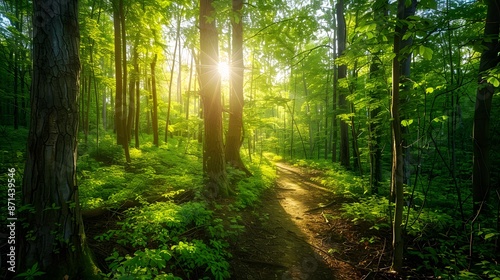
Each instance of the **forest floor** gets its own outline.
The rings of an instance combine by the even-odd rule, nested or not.
[[[310,179],[319,171],[309,171],[282,163],[277,163],[277,186],[266,191],[262,197],[261,202],[252,213],[243,213],[246,230],[239,239],[237,244],[233,244],[232,279],[256,279],[269,280],[273,279],[286,280],[291,279],[312,280],[335,279],[365,279],[386,278],[371,272],[374,266],[377,270],[387,255],[384,247],[363,241],[363,237],[370,234],[369,227],[358,225],[341,218],[341,205],[349,199],[335,194]]]

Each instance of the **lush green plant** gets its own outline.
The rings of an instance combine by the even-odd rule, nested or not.
[[[15,276],[17,277],[14,278],[22,278],[26,280],[33,280],[37,278],[37,277],[45,274],[47,273],[38,270],[38,263],[35,263],[32,267],[21,273]]]
[[[368,179],[357,175],[350,171],[345,170],[340,164],[322,160],[323,161],[316,161],[300,159],[295,161],[295,165],[305,168],[308,170],[321,170],[322,172],[317,176],[311,178],[312,180],[321,184],[329,188],[333,193],[351,196],[357,196],[369,193],[370,192]]]
[[[166,273],[172,271],[181,271],[189,277],[203,271],[208,272],[215,279],[229,279],[229,265],[226,259],[231,256],[226,251],[228,243],[222,239],[232,232],[232,234],[238,234],[238,228],[229,227],[229,229],[224,228],[222,219],[213,219],[213,212],[206,209],[206,204],[199,202],[188,202],[180,205],[170,202],[163,202],[146,205],[128,210],[125,219],[119,223],[121,229],[111,230],[97,238],[101,240],[114,240],[120,244],[134,247],[138,249],[133,256],[126,255],[122,256],[116,253],[109,257],[111,274],[107,275],[119,279],[124,276],[133,276],[142,275],[140,279],[153,279],[152,277],[167,277],[154,279],[178,279]],[[197,235],[205,236],[204,231],[209,232],[207,242],[192,237]],[[237,219],[230,219],[232,226],[240,227]]]
[[[367,197],[363,197],[359,199],[359,202],[345,203],[342,207],[343,213],[342,215],[347,218],[356,223],[362,221],[368,222],[372,224],[374,229],[386,228],[390,228],[390,214],[389,203],[387,198],[375,196],[371,196]]]
[[[178,280],[183,279],[175,276],[171,273],[168,273],[164,271],[167,267],[167,263],[172,257],[172,252],[164,246],[157,249],[150,249],[146,248],[143,250],[139,250],[134,253],[134,256],[121,256],[115,251],[105,260],[111,262],[109,266],[111,271],[103,276],[112,279],[155,279]]]

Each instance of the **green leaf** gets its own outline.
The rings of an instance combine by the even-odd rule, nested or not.
[[[427,60],[431,60],[432,58],[433,52],[431,48],[426,47],[422,45],[420,45],[418,51],[419,53],[423,58]]]
[[[495,87],[499,87],[500,85],[500,81],[496,78],[498,77],[492,76],[490,76],[487,80],[487,82],[491,84]]]
[[[407,127],[413,123],[413,119],[404,119],[406,120],[402,120],[401,123],[402,126]]]
[[[489,233],[485,235],[484,239],[486,240],[491,238],[495,236],[497,234],[495,233]]]
[[[430,87],[426,88],[426,93],[428,93],[429,94],[434,92],[434,88],[433,87]]]

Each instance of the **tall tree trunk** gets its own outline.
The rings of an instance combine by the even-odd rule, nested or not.
[[[346,47],[346,25],[344,15],[344,4],[343,0],[338,0],[336,7],[337,13],[338,35],[338,51],[339,55],[343,55]],[[348,125],[345,120],[340,120],[340,160],[341,164],[345,167],[349,167],[350,163],[349,148]],[[339,108],[343,113],[347,113],[348,109],[346,99],[346,95],[343,89],[342,91],[339,92],[338,102]],[[347,77],[347,65],[343,64],[338,66],[338,80],[342,79]]]
[[[490,139],[489,134],[492,99],[495,89],[493,85],[487,82],[484,77],[487,71],[497,66],[500,61],[499,50],[500,52],[500,44],[498,39],[500,32],[500,0],[489,0],[484,34],[485,40],[482,42],[485,48],[481,56],[479,70],[479,85],[476,96],[474,115],[473,140],[474,141],[473,170],[473,195],[474,209],[477,214],[481,210],[483,203],[487,201],[490,184],[490,165],[489,161],[490,145]]]
[[[233,13],[232,22],[232,56],[230,82],[230,110],[228,129],[226,137],[225,154],[226,162],[234,167],[243,171],[248,175],[250,175],[249,171],[245,166],[241,158],[240,151],[241,145],[243,141],[242,135],[243,129],[243,113],[244,101],[243,86],[244,74],[243,51],[243,18],[242,14],[243,0],[232,0],[232,9]]]
[[[92,260],[86,243],[76,180],[77,140],[79,116],[78,105],[80,72],[79,43],[78,4],[76,0],[61,0],[53,1],[49,9],[43,0],[34,0],[33,31],[33,72],[31,102],[31,126],[28,141],[27,158],[22,190],[24,205],[30,205],[34,211],[25,212],[24,222],[27,226],[22,234],[31,238],[20,238],[19,265],[18,271],[24,271],[37,263],[40,270],[45,272],[44,279],[62,279],[66,274],[71,279],[96,279],[97,270]]]
[[[122,2],[124,0],[113,0],[114,32],[115,66],[115,87],[116,91],[115,96],[115,125],[117,136],[117,143],[123,147],[125,154],[127,162],[130,162],[130,157],[128,143],[128,139],[126,131],[125,120],[125,114],[123,104],[124,98],[123,90],[122,69],[121,28],[120,20],[121,16],[120,9],[123,5],[118,2]]]
[[[400,81],[401,71],[400,54],[402,39],[403,35],[401,25],[397,24],[394,37],[394,52],[395,56],[392,63],[392,85],[391,112],[392,124],[391,122],[392,132],[392,160],[391,183],[391,189],[393,190],[395,201],[395,207],[393,223],[393,238],[392,242],[393,248],[392,270],[399,273],[402,269],[403,259],[403,251],[404,247],[402,229],[403,231],[403,189],[404,180],[403,169],[403,152],[402,147],[401,124],[399,113],[400,91]],[[404,20],[405,0],[398,0],[398,8],[397,17],[398,21]]]
[[[157,58],[157,54],[155,54],[152,62],[151,63],[151,91],[153,104],[152,113],[152,120],[153,140],[153,144],[158,147],[159,145],[159,135],[158,126],[158,105],[156,87],[156,79],[155,70]]]
[[[133,55],[132,59],[132,63],[134,67],[134,70],[130,78],[129,87],[129,95],[127,129],[128,141],[131,142],[132,133],[134,126],[134,119],[136,111],[135,92],[136,79],[140,78],[139,77],[138,68],[138,63],[137,61],[138,57],[138,53],[137,49],[138,45],[138,41],[136,38],[134,45]]]
[[[331,154],[332,158],[331,159],[332,162],[338,162],[337,149],[338,124],[337,115],[338,93],[338,66],[336,65],[337,51],[337,34],[338,34],[336,26],[336,20],[333,20],[333,62],[334,60],[333,67],[333,84],[332,107],[332,134],[331,136],[332,140],[331,150],[332,148]]]
[[[123,116],[122,123],[125,142],[127,146],[127,152],[128,150],[128,146],[130,139],[130,131],[126,128],[128,128],[127,121],[128,112],[127,99],[128,71],[127,66],[127,49],[126,30],[125,17],[124,4],[124,0],[119,0],[119,13],[121,37],[122,42],[121,43],[121,49],[122,47],[121,55],[122,63],[121,65],[123,69],[122,72],[122,102],[123,110],[122,108]]]
[[[92,79],[90,71],[89,70],[87,81],[88,83],[86,91],[87,96],[86,101],[86,109],[84,114],[85,118],[84,122],[85,128],[84,126],[85,136],[85,142],[86,144],[88,140],[88,136],[90,128],[90,123],[89,125],[90,119],[89,120],[90,110],[91,93],[92,83]]]
[[[381,124],[379,119],[379,115],[381,112],[380,105],[376,104],[377,103],[372,101],[373,107],[369,106],[369,139],[370,161],[370,181],[371,191],[374,195],[378,193],[378,189],[382,180],[381,155],[382,157],[381,140]],[[370,67],[370,79],[378,79],[381,77],[378,73],[380,70],[380,65],[378,55],[373,57]],[[371,97],[373,101],[379,100],[382,96],[382,90],[376,86],[374,90],[370,92]]]
[[[180,27],[181,21],[180,16],[177,23],[176,34],[176,39],[174,49],[174,53],[172,57],[172,64],[171,68],[168,97],[168,105],[166,122],[164,140],[166,144],[168,141],[168,137],[170,121],[170,117],[172,98],[172,90],[174,71],[175,67],[176,55],[178,48],[180,48]]]
[[[369,133],[370,172],[370,184],[372,194],[378,194],[378,189],[382,180],[382,176],[381,159],[382,155],[381,140],[381,132],[380,114],[382,113],[381,108],[381,104],[377,104],[379,100],[383,99],[383,95],[387,93],[379,83],[379,81],[385,79],[382,74],[380,55],[382,55],[382,51],[378,51],[372,58],[370,66],[370,77],[376,85],[374,89],[370,93],[370,97],[372,101],[368,109],[369,115],[369,123],[368,127]],[[385,19],[388,14],[388,0],[377,0],[374,4],[374,19],[377,23],[377,30],[383,30],[384,26],[380,23],[380,19]]]
[[[138,62],[136,61],[134,66],[136,70],[135,72],[137,76],[136,75],[135,82],[135,95],[136,95],[135,99],[136,103],[135,110],[135,126],[134,130],[135,134],[135,148],[139,149],[140,144],[139,140],[140,112],[141,107],[140,104],[140,87],[139,89],[140,83],[140,70]]]
[[[400,66],[401,70],[400,71],[402,85],[399,103],[400,103],[400,110],[402,113],[401,119],[406,119],[406,116],[404,115],[406,104],[409,104],[409,98],[411,86],[410,84],[411,62],[411,53],[407,53],[404,57],[401,58]],[[410,167],[411,159],[411,152],[408,128],[407,126],[401,126],[403,154],[403,182],[407,185],[411,185],[411,171]],[[406,6],[404,10],[404,19],[415,15],[417,0],[411,0],[411,4]],[[413,43],[413,36],[408,37],[410,38],[403,40],[402,38],[400,49],[408,49]],[[408,24],[403,23],[400,33],[406,33],[408,29]]]
[[[203,167],[205,183],[205,194],[210,197],[217,197],[218,195],[227,196],[229,193],[228,180],[225,168],[225,161],[222,134],[222,117],[221,90],[220,86],[221,78],[218,69],[219,56],[218,43],[218,35],[214,18],[215,11],[212,5],[213,0],[200,0],[200,16],[199,20],[200,24],[200,82],[201,86],[200,90],[200,94],[203,100],[204,124],[205,128],[204,136]]]

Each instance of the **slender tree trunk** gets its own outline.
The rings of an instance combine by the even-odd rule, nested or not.
[[[391,125],[392,129],[392,157],[391,188],[394,193],[395,203],[395,207],[393,225],[393,251],[392,270],[399,273],[402,269],[403,259],[403,251],[404,247],[402,230],[403,230],[403,191],[404,178],[403,171],[403,153],[402,146],[401,125],[399,113],[400,91],[400,85],[401,67],[400,58],[401,42],[403,35],[400,25],[396,25],[394,40],[394,56],[392,66],[392,86],[391,115],[392,121]],[[398,11],[397,15],[398,21],[404,20],[405,0],[398,0]]]
[[[117,136],[117,143],[123,147],[125,154],[127,162],[130,162],[130,157],[128,143],[128,139],[126,131],[125,120],[125,114],[123,105],[124,97],[123,91],[122,68],[121,29],[120,20],[121,14],[120,12],[122,4],[116,2],[121,2],[124,0],[113,0],[114,10],[114,31],[115,39],[114,37],[115,61],[115,87],[116,91],[115,98],[115,125]]]
[[[243,51],[243,18],[242,14],[243,0],[232,0],[232,9],[233,13],[232,28],[232,58],[231,65],[230,88],[230,111],[228,129],[226,137],[225,154],[225,158],[226,162],[234,167],[243,171],[248,175],[252,175],[250,172],[245,166],[241,158],[240,150],[243,139],[242,135],[243,129],[243,113],[244,101],[243,86],[244,74]],[[237,20],[233,20],[235,16]]]
[[[382,86],[379,84],[381,80],[385,79],[382,73],[380,55],[382,55],[382,51],[378,51],[372,58],[370,66],[370,78],[376,85],[374,89],[369,93],[372,101],[368,109],[369,117],[369,123],[368,127],[369,133],[370,172],[370,185],[372,194],[377,194],[382,179],[381,156],[382,158],[381,137],[381,127],[380,114],[382,114],[380,101],[386,93]],[[374,19],[377,23],[377,30],[383,30],[384,26],[376,21],[381,18],[387,18],[388,12],[388,0],[377,0],[374,5]]]
[[[486,47],[482,53],[479,68],[479,85],[476,96],[474,115],[473,140],[474,141],[473,172],[473,195],[474,209],[477,214],[481,210],[483,203],[487,201],[490,185],[490,165],[489,161],[490,145],[490,119],[492,100],[495,90],[494,86],[486,81],[485,77],[487,71],[497,66],[500,61],[499,50],[500,52],[500,44],[498,38],[500,31],[500,0],[489,0],[484,35],[485,39],[482,44]]]
[[[122,72],[122,102],[123,110],[122,108],[123,115],[122,122],[124,137],[125,142],[127,146],[126,150],[128,151],[128,146],[130,138],[130,131],[126,128],[128,128],[127,119],[128,114],[127,97],[128,73],[127,64],[127,49],[126,30],[125,17],[124,4],[124,0],[119,0],[119,17],[120,21],[121,41],[122,39],[121,46],[122,49],[121,54],[122,63],[121,65],[123,69]]]
[[[38,262],[38,270],[45,271],[44,279],[62,279],[66,274],[71,279],[98,279],[97,270],[91,258],[85,239],[84,228],[80,208],[76,178],[77,139],[79,118],[78,105],[80,72],[79,43],[78,4],[76,0],[54,0],[48,9],[44,0],[35,0],[33,20],[33,72],[31,102],[31,126],[28,141],[27,158],[22,189],[24,205],[30,205],[34,211],[26,211],[23,223],[27,226],[21,236],[31,238],[19,238],[20,243],[17,272],[24,272]],[[20,221],[18,225],[22,229]]]
[[[411,66],[411,53],[408,53],[401,59],[400,68],[401,81],[402,85],[399,103],[400,103],[400,110],[402,113],[401,119],[406,119],[406,116],[404,115],[406,104],[409,104],[409,96],[411,87],[409,83],[410,82]],[[401,126],[403,154],[403,182],[407,185],[411,185],[411,171],[410,167],[411,163],[411,147],[409,139],[409,132],[407,126]],[[404,15],[404,19],[415,15],[417,0],[411,0],[411,5],[405,6]],[[408,49],[413,43],[413,36],[411,36],[405,40],[402,39],[400,49]],[[405,22],[402,26],[401,33],[406,33],[408,29],[408,26]]]
[[[188,87],[186,95],[186,99],[185,118],[187,122],[189,120],[190,108],[190,101],[192,93],[191,90],[192,81],[194,66],[194,57],[191,57],[190,69],[189,74]]]
[[[205,181],[205,195],[210,197],[225,196],[229,194],[228,180],[225,167],[225,161],[222,134],[222,116],[221,93],[220,83],[221,79],[218,70],[219,57],[218,36],[214,18],[215,10],[213,6],[213,0],[200,0],[200,61],[201,65],[200,70],[200,94],[203,100],[204,123],[205,127],[204,138],[203,166]]]
[[[153,144],[158,147],[159,145],[159,135],[158,126],[158,105],[156,87],[156,79],[155,70],[157,58],[157,54],[155,54],[152,62],[151,63],[151,91],[153,104],[152,113],[152,120],[153,140]]]
[[[139,89],[140,83],[140,70],[138,62],[136,61],[134,66],[136,70],[135,87],[135,95],[136,95],[135,99],[136,103],[135,112],[135,126],[134,130],[135,134],[135,148],[139,149],[140,145],[139,138],[140,115],[141,106],[140,105],[140,87]]]
[[[341,56],[345,50],[346,46],[346,25],[344,15],[344,4],[343,0],[339,0],[336,5],[337,13],[338,35],[338,52]],[[345,120],[340,120],[340,159],[341,165],[348,168],[350,164],[349,148],[348,125]],[[340,109],[343,113],[347,113],[348,110],[345,92],[344,94],[343,89],[339,94],[339,99],[338,104]],[[338,80],[342,79],[347,77],[347,65],[338,65]]]
[[[379,116],[381,112],[380,105],[376,104],[376,102],[372,102],[373,106],[368,109],[369,113],[369,139],[370,161],[370,184],[372,193],[377,195],[382,178],[381,158],[382,154],[381,143],[381,132]],[[380,69],[378,57],[373,57],[370,67],[370,78],[375,79],[380,78],[378,72]],[[382,98],[380,89],[377,86],[370,94],[373,101],[381,99]]]
[[[134,46],[132,62],[134,66],[134,70],[130,78],[129,87],[129,101],[128,106],[129,104],[128,112],[127,129],[128,141],[131,142],[132,133],[134,126],[134,120],[136,108],[135,95],[135,90],[136,80],[139,76],[138,69],[138,61],[137,63],[138,55],[137,49],[138,45],[138,40],[136,39]]]
[[[88,80],[87,78],[88,83],[86,91],[87,96],[86,105],[85,118],[84,122],[85,128],[84,127],[85,135],[85,142],[86,144],[88,140],[88,136],[90,128],[89,121],[90,121],[89,117],[90,113],[91,90],[92,86],[91,87],[92,82],[92,78],[90,72],[88,74]]]
[[[179,41],[180,33],[180,25],[181,21],[179,17],[177,24],[176,33],[176,39],[174,49],[174,53],[172,57],[172,64],[170,74],[169,90],[168,95],[168,105],[166,122],[164,140],[166,144],[168,141],[169,126],[170,122],[170,117],[172,98],[172,90],[174,71],[175,67],[176,55],[177,51],[180,46],[179,44],[180,40]]]

